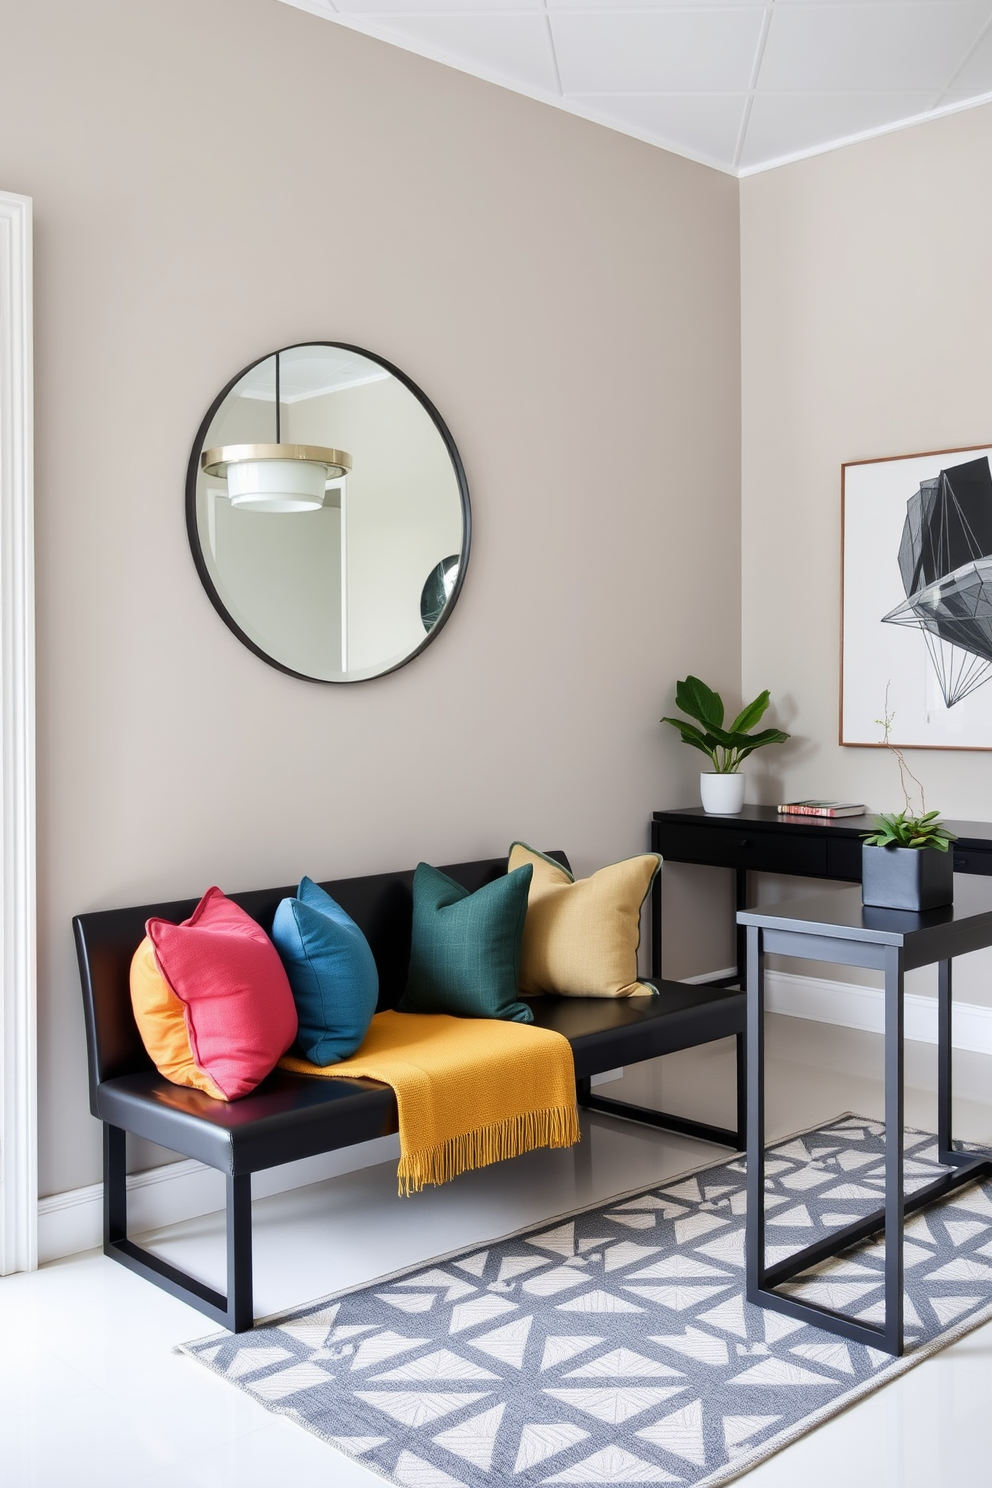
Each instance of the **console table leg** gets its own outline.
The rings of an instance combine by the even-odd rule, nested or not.
[[[952,964],[950,960],[938,961],[938,1153],[939,1161],[950,1166],[956,1166],[958,1157],[953,1148],[953,1120],[952,1111],[953,1089],[952,1056]]]
[[[884,968],[885,1004],[885,1348],[894,1355],[902,1355],[903,1349],[903,1255],[904,1199],[903,1161],[904,1151],[904,1035],[903,953],[899,947],[886,947]]]
[[[747,1161],[746,1288],[748,1300],[761,1306],[759,1295],[765,1283],[764,1184],[765,1165],[763,936],[760,927],[747,927],[748,996],[746,1045]]]
[[[662,976],[662,870],[659,869],[654,878],[651,889],[651,974],[654,979],[661,980]]]
[[[736,1052],[736,1120],[738,1149],[745,1150],[747,1141],[747,1092],[748,1088],[747,1067],[747,1039],[745,1033],[739,1033],[735,1036]]]
[[[736,929],[736,960],[739,986],[745,990],[748,985],[748,936],[745,927],[738,925]],[[747,910],[748,886],[748,875],[746,869],[739,868],[735,869],[735,896],[737,913]]]

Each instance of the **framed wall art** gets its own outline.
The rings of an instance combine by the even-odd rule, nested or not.
[[[992,449],[991,445],[848,463],[842,466],[842,604],[841,745],[882,746],[886,706],[891,721],[890,742],[905,748],[992,749]]]

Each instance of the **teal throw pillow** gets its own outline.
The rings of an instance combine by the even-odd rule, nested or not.
[[[518,998],[518,978],[521,944],[533,867],[528,864],[471,893],[431,865],[420,863],[414,875],[411,957],[406,991],[397,1011],[408,1013],[446,1013],[459,1016],[533,1022],[532,1010]]]
[[[322,1067],[339,1061],[358,1051],[376,1008],[378,993],[378,972],[372,952],[361,930],[337,903],[306,876],[300,882],[297,898],[283,899],[276,910],[271,937],[283,961],[297,1008],[299,1027],[295,1048],[301,1056]]]

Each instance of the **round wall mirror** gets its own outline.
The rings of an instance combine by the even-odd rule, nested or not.
[[[213,605],[240,640],[266,662],[295,676],[314,681],[351,682],[374,678],[404,665],[434,640],[451,612],[463,583],[470,545],[470,503],[463,467],[451,435],[431,402],[402,372],[374,354],[339,343],[315,342],[279,349],[240,372],[216,398],[197,433],[188,468],[186,503],[188,535],[196,567]]]

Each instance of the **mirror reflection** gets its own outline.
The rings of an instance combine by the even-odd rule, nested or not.
[[[458,453],[438,412],[404,374],[367,352],[338,344],[312,343],[280,350],[250,366],[220,395],[201,426],[191,457],[187,489],[187,521],[195,562],[212,602],[241,640],[271,664],[307,679],[334,682],[365,680],[402,666],[433,640],[458,597],[469,552],[469,496]]]

